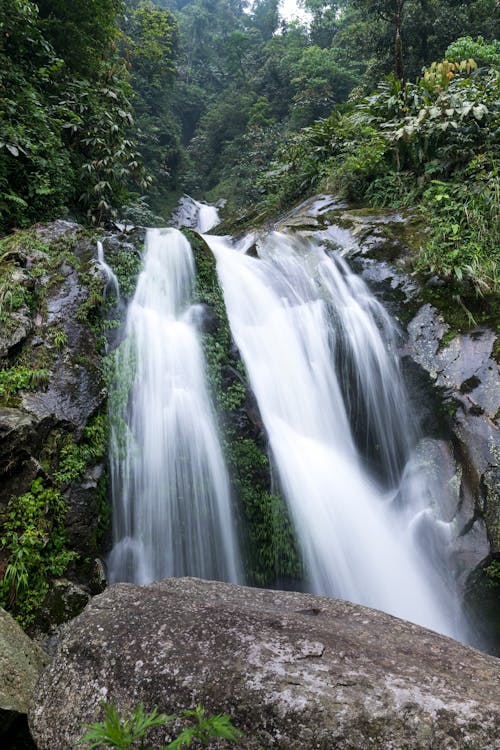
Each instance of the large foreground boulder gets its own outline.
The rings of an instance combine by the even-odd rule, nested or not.
[[[267,591],[191,579],[172,579],[144,587],[118,583],[94,599],[79,617],[67,625],[56,657],[39,682],[30,716],[30,726],[39,750],[77,749],[82,725],[102,717],[101,702],[105,699],[128,711],[138,702],[171,713],[201,703],[209,712],[228,712],[246,737],[237,746],[246,750],[302,750],[315,748],[325,750],[416,750],[497,750],[500,746],[500,664],[496,659],[410,623],[351,603],[297,593]],[[165,740],[165,732],[158,735],[156,748]]]

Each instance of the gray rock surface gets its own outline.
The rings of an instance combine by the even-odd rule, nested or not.
[[[66,529],[68,547],[79,554],[66,574],[91,589],[88,577],[93,574],[93,560],[98,553],[97,530],[103,528],[104,463],[100,455],[89,455],[81,472],[62,480],[57,478],[64,449],[69,451],[85,438],[85,429],[96,415],[103,412],[106,396],[102,370],[103,343],[99,336],[99,318],[104,314],[102,303],[105,280],[98,271],[96,239],[74,222],[57,221],[16,234],[15,248],[2,255],[2,277],[16,291],[12,296],[17,306],[24,300],[24,305],[13,311],[4,303],[5,321],[0,324],[0,358],[2,372],[9,373],[13,385],[3,386],[0,395],[0,537],[7,507],[15,508],[16,500],[30,490],[34,479],[41,478],[45,487],[55,487],[64,493],[67,506]],[[82,609],[89,596],[75,590],[69,593],[56,583],[39,617],[48,630]],[[8,561],[8,548],[0,547],[0,575]]]
[[[13,618],[0,607],[0,737],[20,714],[27,714],[34,687],[41,673],[48,663],[50,659],[36,644],[32,642]]]
[[[66,626],[56,656],[38,683],[28,721],[39,750],[70,750],[78,747],[82,724],[99,719],[102,699],[113,702],[121,711],[128,711],[141,700],[149,710],[155,705],[168,714],[201,703],[210,712],[227,712],[246,736],[237,746],[242,750],[303,750],[310,747],[325,750],[497,750],[500,746],[500,662],[452,640],[380,612],[346,602],[297,593],[266,591],[192,579],[172,579],[143,587],[119,583],[95,598],[77,619]],[[155,748],[165,741],[165,731],[157,733]]]

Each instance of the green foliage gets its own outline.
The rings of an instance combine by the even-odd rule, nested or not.
[[[9,504],[1,538],[2,547],[9,556],[0,588],[0,601],[3,606],[9,608],[24,627],[31,623],[48,590],[48,577],[61,575],[76,556],[74,552],[67,550],[64,523],[66,508],[64,497],[58,489],[44,486],[43,480],[39,478],[32,483],[30,491],[21,497],[13,499]]]
[[[77,444],[68,436],[60,449],[58,470],[54,474],[54,480],[60,487],[64,487],[81,478],[87,466],[97,461],[105,456],[107,446],[108,426],[105,415],[99,414],[85,427],[81,442]]]
[[[281,494],[269,492],[271,466],[267,453],[250,437],[237,437],[233,435],[227,451],[228,464],[235,481],[236,488],[242,504],[248,541],[247,562],[245,568],[250,579],[256,585],[267,586],[282,578],[301,579],[304,575],[296,535],[284,500]]]
[[[283,207],[317,189],[333,191],[352,201],[395,207],[419,204],[431,229],[430,240],[418,259],[417,268],[463,283],[463,294],[489,295],[498,293],[499,183],[495,155],[498,150],[499,71],[495,68],[479,68],[472,58],[458,62],[446,61],[432,64],[416,82],[404,84],[393,77],[379,84],[376,91],[342,111],[337,107],[330,116],[304,129],[285,146],[259,182],[265,194],[263,204],[269,208]],[[459,40],[453,51],[471,49],[470,39]],[[491,58],[493,45],[489,45],[487,57]],[[477,46],[487,46],[478,40]]]
[[[105,246],[106,256],[117,277],[121,295],[126,298],[133,295],[135,288],[137,279],[142,267],[142,259],[140,253],[132,247],[126,248],[110,244]]]
[[[181,717],[184,720],[192,721],[193,725],[185,728],[177,738],[166,746],[174,750],[180,750],[191,747],[194,740],[203,747],[209,747],[213,739],[222,739],[231,742],[236,742],[242,735],[241,731],[234,727],[229,716],[225,715],[207,715],[202,706],[198,705],[195,709],[186,710],[182,712]]]
[[[500,587],[500,561],[494,559],[484,570],[488,578],[488,585],[492,588]]]
[[[41,369],[33,370],[23,367],[14,367],[4,370],[0,370],[0,399],[4,399],[10,395],[14,395],[21,390],[36,390],[45,387],[48,383],[49,377],[49,373],[47,369]]]
[[[129,7],[125,20],[122,43],[126,57],[130,64],[131,82],[134,92],[133,102],[136,134],[143,162],[152,180],[141,189],[150,192],[149,202],[156,206],[165,191],[177,186],[177,172],[181,169],[185,158],[181,138],[181,126],[172,109],[172,91],[178,45],[178,27],[176,19],[171,12],[151,2],[143,1]],[[128,203],[128,215],[133,202],[139,208],[145,197],[136,195]],[[165,223],[163,219],[150,221],[144,215],[145,225]]]
[[[159,713],[156,707],[149,713],[145,713],[143,704],[137,704],[130,716],[121,716],[117,710],[112,704],[104,703],[105,720],[86,727],[88,730],[82,738],[82,742],[88,744],[90,748],[96,748],[104,745],[122,750],[129,750],[134,747],[136,742],[141,741],[141,747],[144,748],[144,739],[149,730],[158,726],[163,726],[172,721],[174,717]]]
[[[65,530],[66,501],[63,493],[70,483],[81,478],[86,468],[105,456],[107,445],[107,421],[105,415],[98,415],[86,427],[80,444],[76,444],[66,435],[61,446],[59,437],[55,436],[55,444],[51,450],[58,452],[58,467],[52,474],[51,482],[38,477],[31,485],[31,490],[20,497],[11,499],[3,525],[2,534],[2,547],[7,556],[7,562],[0,588],[0,603],[9,609],[24,627],[32,623],[49,589],[49,582],[52,577],[62,575],[70,563],[77,558],[77,553],[68,549]]]
[[[480,36],[475,39],[469,36],[458,38],[456,41],[449,45],[445,52],[445,59],[455,62],[471,59],[475,60],[478,65],[483,66],[496,66],[500,65],[500,40],[494,39],[489,43],[485,42],[484,38]]]
[[[132,341],[125,340],[103,359],[103,374],[108,392],[108,411],[109,429],[114,438],[109,447],[111,451],[122,457],[126,454],[128,433],[129,429],[126,420],[126,414],[130,391],[136,377],[136,369],[135,348]]]
[[[431,240],[420,256],[418,266],[422,271],[427,269],[444,277],[453,277],[460,282],[469,279],[478,294],[483,295],[499,292],[500,256],[497,239],[500,234],[500,189],[497,170],[483,172],[482,176],[476,170],[477,162],[473,162],[464,172],[462,181],[444,182],[435,179],[423,195],[423,210],[432,230]]]
[[[118,14],[124,9],[121,0],[77,0],[70,4],[55,0],[43,0],[36,4],[28,0],[0,0],[0,89],[0,231],[65,214],[69,208],[78,216],[98,223],[109,219],[128,198],[131,184],[144,191],[150,184],[137,149],[138,133],[134,131],[128,63],[119,54],[117,44],[120,34],[117,24]],[[135,65],[145,65],[149,55],[158,61],[158,40],[148,26],[136,44]],[[157,65],[165,67],[167,56]]]
[[[67,334],[60,328],[57,328],[53,333],[53,343],[57,350],[61,351],[66,347],[68,340]]]
[[[146,750],[152,750],[146,739],[150,730],[156,727],[161,727],[178,720],[192,723],[179,734],[175,740],[163,746],[162,750],[178,750],[191,747],[194,742],[208,748],[213,739],[220,739],[235,743],[243,734],[232,723],[228,715],[207,715],[202,706],[183,711],[180,716],[160,714],[156,706],[151,712],[146,713],[142,704],[137,705],[130,716],[120,714],[112,704],[103,703],[105,717],[103,721],[86,727],[87,731],[80,741],[92,748],[105,746],[123,750],[132,750],[137,747]]]

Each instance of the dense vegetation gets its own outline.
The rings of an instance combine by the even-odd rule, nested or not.
[[[259,205],[260,213],[278,210],[314,190],[335,190],[350,200],[377,206],[418,206],[431,228],[430,240],[419,260],[419,266],[468,283],[482,295],[497,290],[498,173],[494,155],[498,149],[499,44],[495,40],[495,0],[333,0],[302,0],[310,22],[286,21],[279,14],[279,0],[191,0],[76,0],[70,4],[55,0],[0,0],[0,232],[64,214],[95,222],[107,221],[118,213],[145,224],[162,221],[183,189],[209,199],[228,198],[228,213]]]

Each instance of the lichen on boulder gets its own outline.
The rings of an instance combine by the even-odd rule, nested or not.
[[[122,712],[129,712],[141,701],[149,711],[154,705],[169,715],[201,703],[209,713],[227,713],[244,735],[238,746],[242,750],[303,750],[308,747],[323,750],[390,750],[499,750],[500,666],[498,660],[418,626],[348,602],[298,593],[261,590],[193,579],[172,579],[145,586],[117,584],[95,599],[76,620],[66,626],[54,661],[38,682],[30,715],[30,726],[39,750],[70,750],[78,748],[83,725],[102,718],[102,700],[110,701]],[[157,734],[152,747],[162,747],[168,738],[163,731]]]

